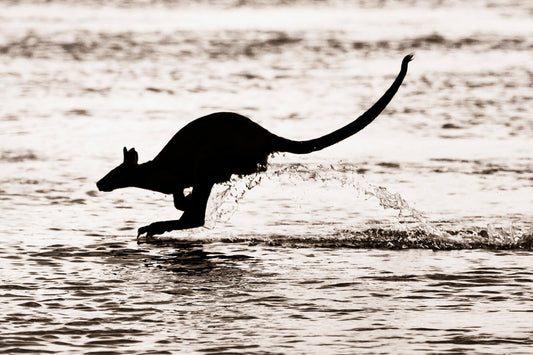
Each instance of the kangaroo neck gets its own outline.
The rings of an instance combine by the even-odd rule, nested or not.
[[[139,164],[135,174],[132,178],[131,186],[167,194],[173,193],[179,189],[179,182],[176,174],[173,174],[167,170],[160,168],[159,165],[151,161]]]

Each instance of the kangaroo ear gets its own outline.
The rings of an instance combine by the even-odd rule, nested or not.
[[[139,160],[139,155],[135,150],[135,148],[131,148],[130,150],[131,162],[136,165]]]
[[[135,150],[134,148],[133,148],[129,150],[128,151],[126,147],[123,148],[123,153],[124,159],[123,164],[129,164],[136,165],[138,162],[138,154]]]

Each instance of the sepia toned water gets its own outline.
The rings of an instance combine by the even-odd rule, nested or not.
[[[533,346],[533,105],[533,8],[528,1],[381,1],[276,1],[20,1],[0,3],[0,299],[0,353],[162,354],[167,353],[347,354],[360,353],[488,353],[529,354]],[[179,218],[171,197],[135,188],[99,193],[94,183],[122,160],[122,146],[135,147],[142,162],[153,158],[177,130],[193,119],[219,110],[242,113],[275,133],[296,140],[321,136],[351,121],[375,102],[394,80],[404,55],[416,53],[402,87],[382,115],[358,135],[323,151],[302,156],[281,153],[271,158],[268,172],[216,186],[209,203],[207,227],[136,240],[138,228],[154,221]]]

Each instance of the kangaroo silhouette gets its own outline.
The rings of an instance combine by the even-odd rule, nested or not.
[[[96,183],[99,191],[110,191],[126,187],[136,187],[173,195],[175,208],[184,212],[179,220],[161,221],[139,228],[137,238],[144,234],[148,237],[170,231],[204,226],[207,202],[212,188],[214,184],[228,181],[232,174],[246,175],[267,170],[267,158],[274,152],[285,152],[297,154],[306,154],[323,149],[350,137],[370,124],[384,109],[396,93],[406,75],[409,62],[413,59],[413,55],[408,55],[403,58],[400,72],[390,87],[377,102],[358,118],[340,129],[318,138],[305,141],[296,141],[277,136],[244,116],[235,113],[225,112],[214,113],[194,120],[177,132],[154,159],[138,165],[138,155],[134,148],[130,149],[123,148],[123,162]],[[191,187],[193,192],[185,196],[184,189]]]

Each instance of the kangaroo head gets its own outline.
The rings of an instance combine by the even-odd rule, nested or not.
[[[124,146],[123,151],[124,161],[101,179],[96,184],[99,190],[107,192],[120,188],[131,186],[132,180],[134,179],[138,165],[138,154],[134,148],[128,150]]]

